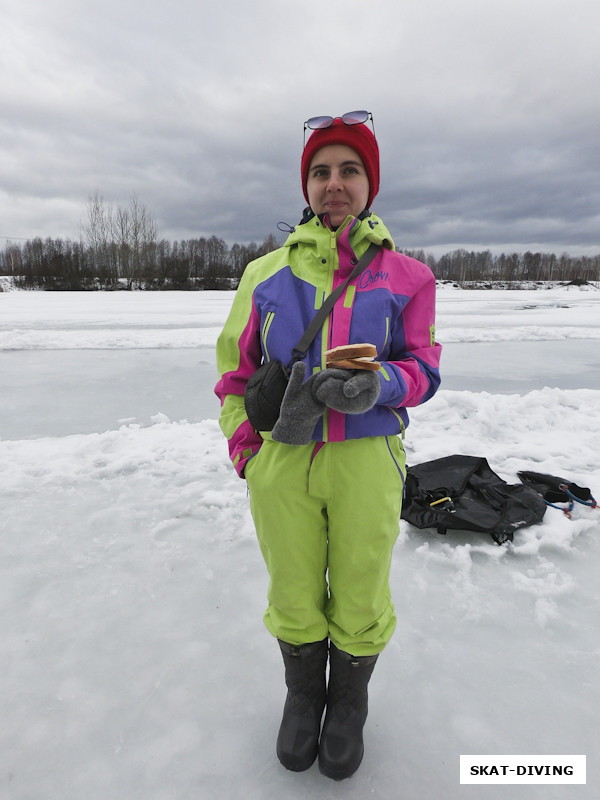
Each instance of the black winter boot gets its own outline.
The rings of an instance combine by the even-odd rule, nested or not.
[[[363,758],[364,748],[362,732],[368,714],[368,697],[367,686],[375,666],[378,656],[354,657],[330,644],[330,672],[327,693],[327,709],[319,746],[319,768],[322,774],[335,780],[340,780],[350,777],[358,768]]]
[[[276,753],[283,766],[292,771],[303,771],[311,766],[317,755],[321,721],[326,699],[326,681],[325,677],[328,649],[328,640],[296,646],[278,640],[285,666],[285,678],[288,689],[282,720],[277,740]]]

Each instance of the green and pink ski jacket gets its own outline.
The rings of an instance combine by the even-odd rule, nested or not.
[[[350,217],[334,232],[317,216],[296,227],[282,247],[250,263],[245,270],[217,346],[218,382],[214,390],[221,401],[220,425],[229,443],[230,458],[242,478],[246,462],[257,453],[267,433],[254,431],[246,416],[243,397],[247,381],[262,362],[277,359],[287,365],[293,363],[292,351],[326,296],[345,280],[371,241],[383,246],[366,270],[349,284],[306,354],[307,375],[325,368],[325,350],[348,343],[367,342],[376,344],[380,366],[381,393],[375,406],[364,414],[348,415],[328,408],[314,430],[313,439],[317,442],[334,442],[365,437],[401,434],[408,423],[406,408],[416,406],[433,396],[440,384],[439,365],[441,346],[435,342],[435,279],[427,265],[394,251],[394,242],[382,221],[372,213],[363,219]]]

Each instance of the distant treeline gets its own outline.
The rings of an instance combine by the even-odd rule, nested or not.
[[[583,256],[573,257],[564,252],[561,256],[551,253],[530,252],[493,255],[489,250],[481,251],[468,251],[464,249],[457,249],[436,259],[422,250],[402,252],[428,264],[438,280],[448,280],[463,285],[475,282],[501,282],[505,283],[524,282],[587,282],[600,281],[600,254],[592,257]]]
[[[0,255],[0,275],[12,276],[16,287],[30,289],[63,290],[169,289],[190,290],[225,290],[236,288],[247,264],[252,260],[278,247],[279,243],[271,235],[259,244],[228,246],[224,240],[214,236],[177,242],[161,241],[144,243],[138,248],[111,241],[95,248],[70,240],[37,238],[22,244],[8,243]],[[532,252],[492,255],[489,251],[477,252],[458,249],[437,259],[421,251],[401,251],[428,264],[438,280],[445,280],[464,285],[474,282],[522,283],[527,281],[590,282],[600,281],[600,256],[580,257]]]
[[[177,289],[203,290],[236,288],[248,262],[278,247],[273,236],[258,244],[228,246],[224,240],[213,236],[209,238],[192,239],[179,242],[162,240],[135,248],[115,242],[110,242],[95,249],[71,240],[37,238],[22,244],[9,243],[0,255],[0,275],[12,275],[16,288],[77,291],[88,290],[142,289],[151,290]]]
[[[263,242],[229,246],[223,239],[214,236],[171,242],[158,237],[156,224],[144,206],[133,196],[128,207],[107,205],[97,194],[89,200],[86,222],[82,225],[79,241],[35,238],[22,244],[9,242],[0,253],[0,275],[12,276],[17,287],[53,290],[76,290],[153,289],[220,290],[236,288],[247,264],[254,259],[279,247],[280,243],[270,234]],[[477,252],[458,249],[437,259],[421,250],[400,251],[428,264],[438,280],[447,280],[463,285],[474,282],[575,281],[600,281],[600,255],[589,257],[533,252],[492,255],[489,250]]]
[[[229,289],[237,286],[247,263],[280,246],[273,236],[267,237],[261,244],[235,245],[229,247],[225,241],[215,236],[171,242],[159,238],[155,222],[143,204],[134,195],[127,207],[112,207],[97,194],[89,200],[86,220],[82,225],[79,241],[35,238],[22,244],[7,243],[4,252],[0,252],[0,275],[12,275],[18,288],[39,288],[52,290],[177,289]]]

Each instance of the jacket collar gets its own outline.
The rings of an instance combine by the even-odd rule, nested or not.
[[[355,217],[349,216],[339,227],[335,233],[337,238],[350,226],[349,239],[351,245],[355,251],[365,249],[371,241],[392,250],[396,247],[389,231],[381,219],[371,212],[365,216]],[[302,244],[320,246],[330,241],[331,231],[318,216],[312,216],[297,225],[287,238],[285,246],[296,246]],[[364,243],[362,249],[360,243]]]

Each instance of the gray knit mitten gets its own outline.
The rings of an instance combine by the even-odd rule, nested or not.
[[[381,386],[378,371],[370,370],[353,370],[330,368],[322,371],[314,376],[315,385],[314,390],[316,397],[322,401],[328,407],[344,413],[353,414],[359,414],[368,411],[376,402],[379,396]]]
[[[299,361],[293,366],[287,389],[282,403],[279,417],[272,431],[272,440],[292,445],[300,445],[310,443],[315,426],[325,410],[325,404],[314,395],[314,380],[316,376],[311,376],[308,380],[304,381],[306,366],[305,362]]]

